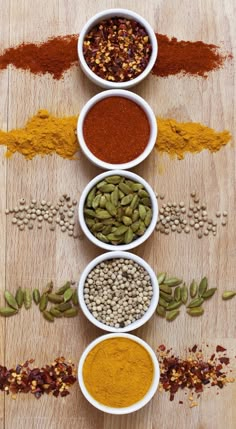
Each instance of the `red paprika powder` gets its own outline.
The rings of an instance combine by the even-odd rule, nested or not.
[[[96,157],[105,162],[115,164],[126,163],[135,159],[143,152],[148,143],[150,134],[150,127],[148,119],[142,108],[136,103],[124,97],[119,97],[113,96],[104,99],[95,104],[88,113],[84,121],[83,128],[84,139],[89,149]]]

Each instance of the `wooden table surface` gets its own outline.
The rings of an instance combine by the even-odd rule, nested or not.
[[[151,264],[156,272],[166,270],[189,281],[207,274],[211,287],[218,287],[218,293],[207,305],[206,315],[196,320],[188,317],[183,313],[173,324],[155,317],[136,332],[155,349],[163,342],[183,356],[187,347],[197,343],[205,347],[209,343],[208,354],[219,343],[226,346],[231,357],[236,355],[235,299],[226,303],[221,300],[221,290],[235,288],[236,261],[235,194],[235,147],[231,144],[214,155],[205,151],[200,154],[187,156],[183,161],[175,160],[153,153],[136,171],[149,181],[155,191],[165,193],[168,199],[189,201],[190,190],[196,189],[202,199],[206,201],[210,212],[214,214],[216,209],[229,211],[228,227],[219,229],[218,235],[200,240],[193,234],[163,236],[156,233],[136,251]],[[52,278],[59,286],[68,278],[78,279],[87,263],[101,252],[90,244],[87,239],[74,240],[58,231],[49,234],[48,229],[19,232],[5,215],[5,208],[16,204],[20,197],[56,200],[65,191],[78,200],[83,187],[99,172],[81,155],[79,161],[68,161],[56,156],[26,160],[19,154],[8,160],[4,157],[5,148],[0,147],[0,283],[1,301],[5,289],[15,292],[18,286],[42,288]],[[84,2],[76,0],[0,0],[0,49],[26,41],[41,41],[53,36],[79,32],[86,20],[96,12],[112,7],[127,7],[143,15],[158,32],[186,40],[199,40],[219,44],[224,41],[224,49],[235,50],[235,2],[231,0],[152,0],[147,1],[139,0],[88,0]],[[38,401],[31,395],[19,395],[16,401],[0,393],[0,429],[70,429],[76,427],[82,429],[205,429],[236,428],[236,383],[228,386],[217,396],[214,388],[202,394],[198,408],[190,409],[186,395],[183,406],[178,403],[183,396],[179,394],[174,402],[170,402],[167,393],[157,393],[151,403],[142,410],[130,416],[121,417],[106,415],[93,408],[83,397],[77,385],[71,389],[71,395],[63,399],[44,396]],[[149,102],[157,115],[174,118],[180,121],[199,121],[218,130],[227,129],[233,132],[235,107],[234,65],[228,63],[224,68],[209,75],[208,79],[175,76],[165,79],[151,76],[134,90]],[[74,67],[58,82],[50,76],[37,76],[11,68],[0,73],[0,129],[21,127],[41,107],[57,115],[78,114],[85,102],[100,90],[91,84],[78,68]],[[34,356],[37,365],[45,365],[61,354],[77,362],[87,343],[103,333],[91,325],[81,313],[77,319],[61,320],[52,325],[43,320],[39,312],[23,311],[17,316],[7,320],[0,318],[0,363],[9,367]]]

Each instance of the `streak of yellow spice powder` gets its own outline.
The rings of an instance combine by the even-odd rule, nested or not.
[[[47,110],[41,110],[28,121],[24,128],[12,130],[8,132],[0,131],[0,145],[4,145],[7,146],[6,156],[11,157],[16,152],[21,153],[25,158],[30,159],[37,155],[45,156],[55,153],[64,158],[71,159],[75,159],[75,155],[79,148],[76,133],[77,116],[65,117],[61,117],[61,118],[50,115]]]
[[[163,152],[167,153],[171,156],[177,156],[178,159],[183,159],[186,152],[197,153],[207,148],[210,152],[215,152],[219,150],[230,141],[232,137],[229,131],[225,130],[221,132],[217,132],[213,129],[199,123],[191,122],[178,122],[174,119],[162,118],[157,118],[158,128],[158,136],[156,144],[156,148],[159,152]]]

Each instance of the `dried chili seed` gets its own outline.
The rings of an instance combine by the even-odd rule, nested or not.
[[[149,61],[152,50],[152,48],[148,34],[143,26],[137,21],[119,17],[115,17],[102,21],[92,28],[84,38],[83,47],[83,52],[85,60],[90,69],[98,76],[103,79],[114,82],[123,82],[131,80],[135,78],[143,72]]]

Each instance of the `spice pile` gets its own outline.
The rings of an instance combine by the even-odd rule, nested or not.
[[[55,204],[50,201],[43,200],[37,201],[34,197],[30,203],[26,203],[25,197],[20,199],[18,205],[5,211],[6,215],[12,214],[13,216],[11,221],[13,225],[17,226],[20,231],[27,229],[32,230],[35,226],[39,229],[42,229],[43,224],[49,224],[49,231],[55,231],[57,225],[59,226],[62,232],[67,232],[69,236],[76,238],[80,237],[75,230],[76,228],[75,219],[75,209],[77,204],[77,200],[71,200],[71,197],[67,194],[63,194]]]
[[[199,123],[189,122],[178,122],[174,119],[162,118],[157,118],[158,128],[158,136],[156,144],[156,147],[159,152],[167,153],[171,156],[179,159],[183,159],[186,153],[198,153],[206,149],[212,152],[217,152],[230,141],[232,137],[229,131],[225,130],[221,132],[218,132],[213,129]]]
[[[67,363],[64,357],[59,357],[51,364],[41,368],[35,368],[31,369],[30,366],[35,360],[31,359],[22,364],[18,364],[15,368],[8,369],[5,367],[0,365],[0,390],[8,394],[12,393],[12,399],[16,399],[16,395],[19,393],[32,393],[38,400],[44,393],[51,394],[56,397],[60,396],[64,397],[70,394],[69,389],[76,381],[76,373],[74,364],[69,360]]]
[[[115,408],[127,407],[137,402],[143,398],[149,389],[153,381],[154,368],[152,360],[148,352],[143,346],[135,341],[128,338],[118,337],[120,338],[111,338],[98,343],[89,353],[85,360],[83,367],[83,378],[85,386],[94,399],[100,403]]]
[[[26,310],[30,309],[32,305],[32,300],[37,305],[39,305],[39,309],[45,319],[50,322],[54,322],[54,319],[64,317],[69,318],[77,316],[78,312],[78,305],[77,290],[72,287],[75,283],[68,281],[61,287],[57,290],[53,292],[53,283],[52,281],[46,286],[41,295],[39,289],[34,289],[33,292],[27,288],[23,290],[20,286],[17,290],[15,296],[10,292],[6,290],[4,294],[5,300],[8,306],[4,307],[0,307],[0,315],[6,317],[10,317],[17,314],[24,304]],[[54,304],[48,310],[48,303]]]
[[[150,127],[148,119],[143,109],[136,102],[124,97],[108,97],[95,104],[89,111],[85,118],[83,126],[83,134],[85,142],[89,150],[98,158],[103,161],[114,164],[119,164],[128,162],[133,160],[142,154],[148,143],[150,134]]]
[[[166,350],[165,345],[160,345],[158,350],[160,369],[160,380],[159,391],[165,391],[169,393],[170,397],[170,401],[173,401],[176,393],[180,390],[190,390],[189,403],[190,408],[197,406],[198,402],[194,398],[194,394],[196,395],[196,399],[200,398],[203,391],[207,388],[217,387],[221,389],[229,383],[236,381],[233,377],[229,377],[230,370],[226,367],[230,363],[230,359],[226,355],[226,349],[221,346],[216,346],[216,352],[212,354],[209,359],[205,359],[201,351],[196,345],[189,349],[189,356],[186,358],[180,358],[172,353],[172,349]],[[183,405],[183,400],[178,402]]]
[[[129,325],[143,316],[148,309],[150,305],[153,292],[151,280],[149,275],[145,269],[131,259],[110,259],[99,264],[88,274],[84,287],[84,299],[85,303],[92,314],[97,320],[109,326],[117,328],[122,328]]]
[[[221,226],[226,226],[228,214],[226,210],[222,212],[216,211],[214,218],[208,214],[207,205],[205,202],[201,202],[195,191],[191,191],[191,195],[192,201],[190,201],[189,205],[186,209],[186,204],[182,201],[178,203],[170,201],[162,204],[159,211],[160,215],[156,226],[156,230],[163,234],[169,235],[171,233],[184,233],[189,234],[191,230],[196,233],[198,238],[211,235],[216,236],[218,226],[217,219],[221,221]],[[165,197],[162,193],[159,197],[158,193],[156,198],[164,199]]]
[[[182,280],[175,277],[167,277],[166,273],[160,273],[158,276],[158,281],[160,289],[160,296],[158,305],[156,311],[159,316],[164,318],[168,321],[173,321],[179,316],[180,312],[179,308],[184,304],[187,308],[187,312],[190,316],[195,317],[201,316],[204,312],[203,303],[214,295],[217,288],[212,288],[208,289],[208,281],[206,277],[202,278],[199,284],[194,280],[188,288]]]
[[[148,34],[144,27],[138,22],[134,20],[118,17],[102,21],[92,28],[84,38],[83,47],[83,52],[85,60],[90,69],[98,76],[103,79],[114,82],[123,82],[131,80],[135,78],[143,72],[149,61],[152,50],[152,48]]]
[[[92,188],[87,197],[84,209],[85,221],[88,228],[95,237],[101,241],[115,245],[122,244],[128,244],[144,234],[150,223],[152,218],[152,212],[150,196],[141,183],[137,183],[122,176],[109,176]]]
[[[56,36],[40,43],[25,43],[6,49],[0,56],[0,70],[6,69],[10,64],[14,65],[17,69],[28,70],[32,73],[41,75],[48,73],[55,79],[61,79],[66,71],[70,69],[74,64],[78,64],[77,44],[78,38],[78,34],[73,34],[62,36]],[[186,74],[196,76],[206,77],[209,72],[222,68],[226,60],[232,58],[232,54],[221,52],[219,47],[213,44],[208,44],[201,41],[192,42],[190,41],[178,41],[175,37],[170,38],[166,35],[156,33],[158,44],[158,55],[156,63],[152,71],[154,75],[162,77],[167,77],[171,75]]]

